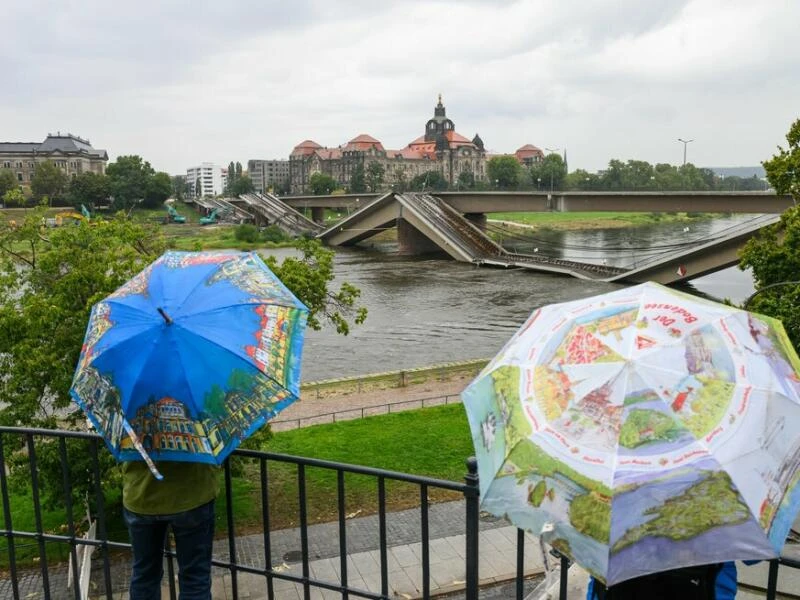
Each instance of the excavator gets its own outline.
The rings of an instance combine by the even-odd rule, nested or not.
[[[217,218],[218,208],[214,208],[207,216],[201,217],[199,221],[200,225],[208,225],[217,223]]]
[[[170,205],[167,207],[168,215],[168,222],[181,224],[186,222],[186,217],[179,214],[174,207]]]

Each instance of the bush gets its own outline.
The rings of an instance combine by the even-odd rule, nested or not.
[[[270,225],[263,230],[261,234],[263,241],[268,242],[277,243],[285,241],[288,239],[287,235],[276,225]]]
[[[258,229],[255,225],[249,224],[240,224],[236,229],[234,234],[236,240],[245,242],[254,243],[259,240],[259,234]]]

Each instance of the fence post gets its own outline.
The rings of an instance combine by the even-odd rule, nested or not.
[[[479,484],[477,460],[474,456],[467,459],[466,463],[468,472],[465,477],[466,487],[464,492],[466,504],[466,579],[465,600],[477,600],[479,585],[479,563],[478,559],[479,547]]]

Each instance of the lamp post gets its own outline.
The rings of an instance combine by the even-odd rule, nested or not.
[[[550,191],[552,195],[554,184],[553,186],[554,175],[552,165],[550,167]],[[557,153],[561,151],[561,149],[557,148],[545,148],[545,150],[551,153]]]
[[[687,165],[686,164],[687,148],[688,143],[690,143],[694,141],[693,139],[687,140],[681,139],[683,138],[678,138],[677,142],[678,141],[684,144],[683,161],[683,166]]]

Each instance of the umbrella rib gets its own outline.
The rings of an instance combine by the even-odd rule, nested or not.
[[[140,307],[135,306],[121,302],[119,298],[107,298],[101,301],[101,302],[106,304],[118,306],[128,310],[134,311],[148,317],[152,318],[154,314],[159,314],[152,312],[148,311]]]

